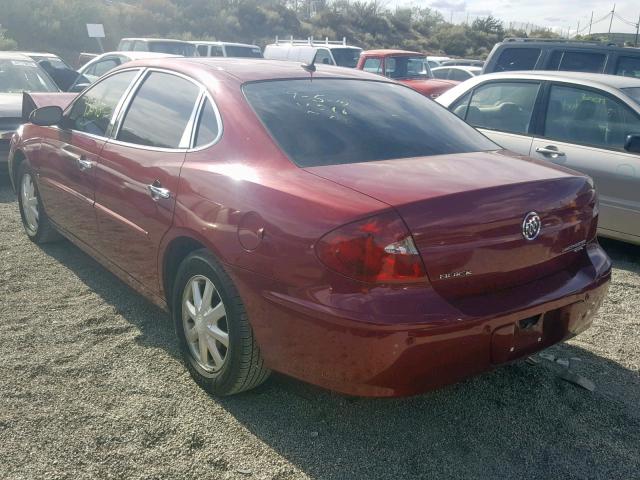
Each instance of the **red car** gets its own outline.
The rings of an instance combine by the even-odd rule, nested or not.
[[[584,175],[506,152],[449,112],[409,88],[375,75],[323,65],[311,74],[295,63],[259,60],[178,58],[133,62],[108,73],[62,109],[55,105],[38,108],[13,139],[9,157],[25,231],[38,244],[64,235],[153,302],[171,311],[188,369],[199,384],[216,395],[233,394],[261,384],[273,370],[344,393],[365,396],[412,395],[525,356],[580,333],[589,326],[608,288],[611,262],[596,240],[598,205],[592,182]]]
[[[435,79],[430,69],[425,55],[417,52],[388,49],[362,51],[356,68],[372,73],[383,75],[406,85],[428,97],[435,98],[460,83],[456,81]]]

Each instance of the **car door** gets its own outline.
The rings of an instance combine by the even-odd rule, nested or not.
[[[640,117],[619,99],[605,92],[584,87],[556,83],[551,85],[541,134],[533,140],[532,155],[588,174],[593,178],[600,197],[600,216],[599,225],[601,229],[640,237],[640,155],[624,151],[624,145],[627,135],[640,133]]]
[[[504,81],[492,81],[481,84],[472,91],[451,105],[450,110],[471,125],[477,128],[503,148],[525,155],[529,155],[533,138],[533,115],[535,107],[541,88],[541,82],[533,81],[527,81],[506,80]]]
[[[109,259],[141,283],[154,291],[159,291],[157,275],[157,254],[160,242],[172,223],[180,170],[191,141],[191,133],[197,104],[202,94],[201,87],[188,78],[166,71],[150,69],[133,90],[117,121],[114,137],[105,144],[97,171],[96,186],[96,211],[101,250]]]
[[[47,213],[55,223],[89,245],[95,245],[96,237],[96,221],[94,211],[95,173],[101,151],[106,141],[116,111],[121,100],[140,70],[136,69],[116,73],[95,84],[76,99],[65,114],[61,126],[49,128],[41,143],[41,155],[42,161],[39,171],[39,187]]]

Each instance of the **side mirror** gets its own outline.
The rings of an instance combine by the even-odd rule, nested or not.
[[[67,91],[73,93],[77,93],[81,92],[91,84],[89,83],[79,83],[72,85],[72,87]]]
[[[30,122],[36,125],[43,126],[51,126],[60,124],[63,118],[63,111],[61,107],[57,106],[45,106],[35,110],[30,114],[29,119]]]
[[[631,153],[640,153],[640,134],[629,134],[626,138],[624,146],[625,150]]]

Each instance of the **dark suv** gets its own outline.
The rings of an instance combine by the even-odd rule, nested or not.
[[[522,70],[551,70],[602,73],[640,78],[640,48],[621,47],[600,42],[587,42],[552,40],[508,38],[494,46],[484,66],[483,73]]]

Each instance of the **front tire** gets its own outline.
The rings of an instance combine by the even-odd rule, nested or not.
[[[35,179],[35,175],[27,161],[23,161],[18,170],[18,177],[17,188],[19,208],[24,228],[26,233],[30,240],[37,244],[42,244],[59,240],[61,238],[59,234],[51,223],[45,212]]]
[[[270,370],[265,367],[251,328],[244,305],[232,281],[221,265],[209,251],[203,249],[191,253],[181,264],[178,270],[173,292],[173,318],[180,346],[187,368],[194,379],[202,388],[214,395],[222,396],[234,394],[254,388],[264,382],[270,374]]]

